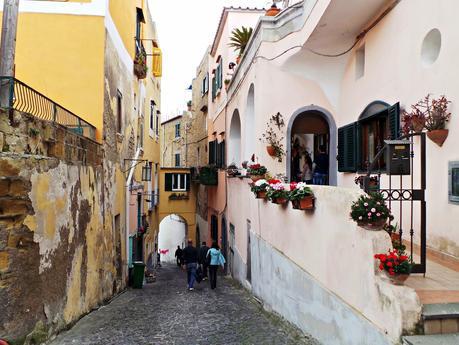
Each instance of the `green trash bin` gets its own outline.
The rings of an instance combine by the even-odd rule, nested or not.
[[[142,262],[138,261],[133,263],[134,269],[133,276],[133,288],[140,289],[142,289],[143,285],[145,266],[146,265]]]

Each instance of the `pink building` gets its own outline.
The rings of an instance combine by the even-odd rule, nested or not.
[[[225,155],[226,165],[234,163],[244,172],[241,165],[255,154],[259,162],[267,167],[271,175],[283,174],[289,182],[297,179],[305,158],[295,160],[298,152],[308,151],[314,162],[320,154],[328,156],[324,181],[329,186],[311,186],[317,199],[314,212],[303,212],[254,198],[247,179],[242,177],[228,178],[223,169],[218,172],[218,186],[209,190],[209,224],[217,224],[213,237],[219,235],[228,257],[229,272],[263,301],[265,307],[274,310],[326,344],[399,344],[403,336],[418,333],[420,324],[426,334],[459,333],[459,312],[452,303],[459,302],[459,153],[459,115],[456,111],[459,94],[459,71],[455,66],[459,50],[455,13],[459,12],[459,2],[452,0],[427,1],[349,0],[285,1],[283,10],[276,17],[267,17],[257,10],[225,9],[212,48],[209,72],[216,80],[208,90],[214,95],[209,101],[209,152],[220,159]],[[385,232],[368,232],[349,219],[350,204],[363,192],[353,179],[369,172],[378,180],[377,186],[384,194],[395,218],[394,223],[416,265],[405,286],[395,286],[377,269],[373,255],[391,248],[390,236]],[[402,176],[391,170],[392,159],[384,155],[390,148],[386,140],[400,139],[403,125],[401,112],[428,95],[447,95],[452,116],[448,124],[449,136],[441,147],[425,137],[426,132],[401,138],[408,141],[396,144],[406,148],[407,174]],[[253,34],[239,64],[228,70],[230,61],[236,63],[236,56],[227,45],[231,29],[242,26],[254,26]],[[260,140],[271,117],[285,152],[279,159],[268,154],[265,143]],[[446,318],[437,311],[438,302],[454,309]],[[220,82],[230,78],[227,89]],[[404,338],[409,345],[414,338]]]

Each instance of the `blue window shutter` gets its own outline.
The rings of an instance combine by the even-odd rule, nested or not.
[[[401,104],[397,103],[388,108],[388,120],[389,124],[390,138],[393,140],[397,139],[400,135],[400,105]]]

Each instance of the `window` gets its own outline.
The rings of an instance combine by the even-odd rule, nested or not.
[[[455,162],[449,162],[449,201],[452,203],[459,204],[459,162],[457,161]]]
[[[141,48],[141,23],[145,23],[145,19],[144,17],[143,10],[142,9],[137,7],[136,10],[136,37],[135,35],[136,41],[136,52],[139,53]]]
[[[184,173],[166,173],[165,176],[165,191],[189,191],[190,189],[190,174]]]
[[[202,81],[201,90],[201,95],[203,96],[208,93],[209,83],[209,74],[207,73],[203,79]]]
[[[117,94],[117,120],[116,118],[117,124],[117,132],[121,134],[123,130],[123,125],[122,106],[122,95],[120,91],[118,89]]]
[[[177,123],[175,126],[175,138],[180,138],[180,123]]]
[[[365,46],[363,45],[356,51],[355,64],[355,69],[356,79],[358,79],[364,76],[365,66]]]
[[[156,112],[155,128],[156,132],[156,136],[159,137],[159,122],[160,112],[158,109]]]
[[[214,141],[209,142],[209,163],[210,165],[217,164],[217,149],[218,143],[216,138]]]
[[[216,97],[217,93],[217,88],[216,77],[214,73],[212,80],[212,101],[214,101]]]
[[[214,101],[217,96],[219,90],[222,89],[223,83],[223,61],[220,56],[217,60],[218,65],[216,69],[213,71],[212,86],[212,101]]]
[[[176,153],[175,156],[175,165],[176,167],[180,167],[180,162],[181,164],[180,160],[181,156],[180,158],[180,153]]]
[[[222,143],[217,143],[216,162],[216,166],[219,168],[223,168],[225,165],[225,141],[220,142]]]
[[[155,105],[156,105],[154,101],[151,101],[150,104],[150,119],[149,117],[150,123],[150,130],[152,131],[154,130],[155,118]]]
[[[343,172],[354,172],[368,169],[370,163],[372,163],[376,155],[385,145],[384,140],[398,138],[400,129],[400,112],[399,103],[389,107],[385,106],[383,110],[367,112],[367,109],[377,109],[376,106],[381,107],[381,102],[375,102],[375,105],[368,106],[357,122],[345,126],[338,129],[338,171]],[[385,154],[378,161],[377,169],[385,170]]]

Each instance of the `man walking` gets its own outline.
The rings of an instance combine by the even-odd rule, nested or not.
[[[208,270],[207,255],[210,248],[207,246],[205,241],[203,241],[199,251],[198,263],[201,265],[202,269],[203,280],[206,280],[208,276]]]
[[[179,245],[178,244],[176,251],[175,250],[175,255],[177,266],[179,266],[179,268],[182,264],[182,258],[183,252]]]
[[[186,265],[188,286],[189,292],[194,290],[193,286],[196,279],[196,273],[198,258],[198,250],[193,246],[191,238],[188,241],[188,245],[183,251],[182,257],[183,259],[183,264]]]

